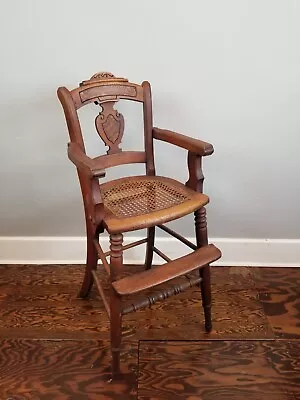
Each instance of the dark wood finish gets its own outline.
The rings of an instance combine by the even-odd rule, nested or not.
[[[85,148],[82,133],[78,116],[75,103],[73,100],[71,92],[65,87],[60,87],[57,91],[58,97],[62,105],[64,112],[71,142],[79,145],[85,153]]]
[[[211,305],[211,288],[210,271],[210,267],[209,263],[200,270],[200,275],[202,279],[200,285],[201,291],[202,303],[204,311],[205,319],[205,328],[208,333],[212,330]],[[200,249],[207,245],[208,241],[207,233],[206,212],[205,208],[203,207],[195,212],[195,221],[196,237],[197,245]]]
[[[96,232],[93,236],[92,232],[90,232],[90,228],[88,226],[87,231],[87,256],[85,273],[81,288],[79,293],[79,297],[84,298],[88,297],[92,288],[94,282],[93,271],[95,271],[97,267],[98,259],[97,249],[96,248],[93,243],[94,240],[94,235],[96,237]]]
[[[204,177],[202,169],[202,157],[197,154],[190,151],[189,150],[187,159],[189,174],[189,178],[187,182],[186,181],[186,186],[196,191],[197,192],[202,193],[203,191],[203,187]]]
[[[94,247],[95,248],[99,259],[101,260],[104,267],[108,275],[110,275],[110,267],[106,259],[106,253],[104,253],[100,244],[99,241],[94,239],[93,241]],[[109,253],[110,255],[110,252]]]
[[[202,301],[205,318],[205,329],[209,333],[212,329],[211,306],[211,290],[210,267],[207,263],[199,272],[202,279],[200,284]],[[186,183],[187,186],[195,190],[196,192],[203,193],[204,175],[202,169],[202,158],[199,154],[189,151],[188,154],[188,159],[189,179]],[[206,211],[204,207],[202,207],[195,211],[195,230],[197,247],[200,248],[208,244],[207,224],[206,215]]]
[[[112,287],[110,291],[111,295],[110,306],[110,335],[111,341],[112,363],[112,371],[114,377],[120,375],[120,352],[122,328],[122,315],[121,311],[122,309],[121,298],[117,292]],[[122,272],[123,258],[122,246],[123,240],[123,234],[116,234],[114,235],[110,235],[110,267],[111,265],[110,280],[112,285],[117,282]]]
[[[201,283],[206,330],[211,330],[210,305],[210,285],[208,264],[221,256],[221,252],[212,246],[206,247],[204,241],[199,239],[199,234],[207,237],[205,215],[203,220],[203,208],[209,201],[199,188],[199,157],[213,154],[213,147],[208,143],[173,132],[153,127],[151,88],[149,82],[145,81],[140,85],[130,82],[125,78],[119,78],[108,72],[98,72],[71,91],[63,87],[58,89],[58,95],[63,107],[71,141],[68,147],[68,156],[77,168],[85,211],[87,242],[87,262],[84,280],[79,296],[85,298],[89,295],[95,282],[106,309],[111,318],[110,326],[112,358],[112,371],[114,376],[120,375],[120,352],[122,319],[121,310],[122,296],[145,290],[203,267],[203,271],[197,281]],[[154,251],[167,261],[171,260],[155,247],[155,226],[179,218],[196,211],[196,223],[197,249],[192,254],[169,263],[165,268],[151,269]],[[183,148],[189,151],[188,167],[190,172],[189,182],[185,185],[169,178],[155,176],[155,169],[153,143],[154,138]],[[121,145],[125,123],[123,115],[118,112],[116,105],[122,99],[143,102],[144,132],[144,141],[145,151],[141,152],[130,151],[122,152]],[[123,250],[145,242],[145,240],[124,247],[122,233],[147,228],[147,243],[145,263],[146,272],[123,278]],[[88,157],[86,153],[77,110],[92,102],[100,106],[100,110],[95,119],[95,127],[100,137],[108,148],[107,154],[92,158]],[[99,178],[105,178],[105,168],[131,163],[146,163],[146,175],[142,177],[126,177],[99,185]],[[99,257],[110,277],[110,304],[108,309],[103,286],[96,273],[97,264]],[[111,251],[104,253],[99,242],[99,235],[106,229],[110,235]],[[166,298],[171,293],[176,294],[190,285],[181,284],[173,286],[172,290],[162,292],[157,298]],[[150,302],[146,300],[132,303],[137,304],[151,303],[151,297]],[[110,254],[110,267],[104,258]],[[179,234],[175,234],[181,241],[185,241]],[[205,223],[205,229],[201,226]]]
[[[107,313],[107,314],[110,319],[110,309],[108,301],[107,301],[103,287],[99,279],[98,278],[97,274],[95,270],[93,270],[92,273],[93,277],[97,287],[99,293],[103,302],[103,304]]]
[[[168,130],[155,127],[153,130],[153,137],[158,140],[164,141],[182,148],[195,153],[201,156],[206,156],[211,155],[214,151],[213,146],[209,143],[193,138],[183,135],[179,133]]]
[[[276,393],[275,388],[286,388],[285,379],[291,376],[290,364],[298,368],[299,355],[289,346],[290,342],[299,344],[299,316],[298,311],[300,268],[281,268],[211,267],[214,311],[213,315],[214,329],[209,336],[199,329],[200,289],[196,287],[172,297],[168,301],[156,303],[149,309],[126,315],[123,324],[123,350],[121,354],[123,380],[111,382],[109,339],[109,322],[102,302],[97,296],[96,290],[92,290],[88,301],[76,298],[78,286],[84,275],[84,266],[53,265],[49,266],[10,266],[0,266],[0,398],[33,399],[136,399],[136,374],[138,362],[137,351],[138,340],[170,340],[164,343],[153,344],[148,351],[145,347],[148,343],[140,342],[140,360],[150,365],[148,356],[153,357],[152,369],[140,374],[140,389],[149,388],[162,350],[165,350],[165,359],[173,360],[167,371],[171,383],[178,366],[184,374],[175,382],[181,381],[185,388],[176,387],[177,391],[185,399],[192,390],[197,399],[197,390],[203,390],[203,381],[212,399],[220,399],[229,391],[228,397],[244,398],[255,399],[255,382],[261,385],[264,377],[264,391]],[[275,335],[281,341],[284,358],[278,355],[278,348],[272,348],[268,351],[270,363],[263,363],[264,351],[253,339],[264,345],[265,338],[274,340]],[[246,396],[243,391],[248,382],[235,379],[244,371],[256,381],[248,381],[250,394]],[[157,396],[162,395],[161,388],[167,377],[165,370],[161,370],[157,380]],[[110,284],[102,267],[97,273],[103,282],[104,292],[109,293]],[[143,271],[143,266],[124,266],[123,270],[126,275]],[[190,385],[186,385],[185,367],[197,371],[198,377],[191,375]],[[207,357],[208,361],[201,371],[206,373],[200,376],[194,364],[205,363]],[[176,351],[170,352],[171,340],[179,341]],[[242,352],[234,350],[234,343],[244,344]],[[186,352],[191,339],[197,341],[195,346]],[[232,345],[218,345],[221,340],[228,340]],[[223,369],[225,360],[233,362],[227,369]],[[273,364],[273,383],[270,379],[270,369]],[[208,348],[203,345],[209,339],[213,339]],[[280,370],[280,381],[274,383]],[[277,397],[265,396],[263,390],[261,396],[272,399]],[[164,385],[163,390],[172,390],[169,386]],[[164,290],[168,290],[169,284],[164,284]],[[196,378],[200,380],[200,386],[196,384]],[[292,383],[291,392],[295,391]],[[214,383],[214,388],[208,386]]]
[[[117,280],[112,284],[117,293],[121,295],[129,295],[158,285],[173,279],[187,274],[206,265],[209,262],[215,261],[221,257],[221,253],[213,244],[200,248],[194,252],[163,265],[158,266],[150,270],[147,270],[137,274]]]
[[[111,399],[118,400],[133,400],[137,399],[136,387],[137,345],[124,343],[125,352],[122,356],[122,362],[124,366],[124,373],[122,381],[111,382],[111,374],[109,366],[110,360],[108,341],[90,340],[49,340],[11,339],[0,339],[0,399],[7,400],[105,400]]]
[[[207,229],[206,209],[203,206],[202,208],[198,210],[194,213],[195,221],[196,235],[196,239],[198,247],[206,246],[208,244]]]
[[[144,298],[139,301],[132,303],[128,306],[122,309],[122,314],[124,315],[133,312],[135,312],[140,309],[146,307],[150,307],[156,303],[157,301],[161,301],[166,299],[174,295],[177,295],[187,289],[191,287],[200,283],[202,278],[201,277],[193,278],[188,278],[188,276],[186,281],[178,285],[173,285],[169,288],[166,288],[159,292],[154,293],[145,298]]]
[[[146,157],[145,152],[132,151],[124,152],[120,154],[108,155],[110,156],[104,155],[92,159],[85,154],[77,143],[68,143],[68,156],[71,161],[75,164],[77,168],[81,170],[90,178],[95,177],[100,178],[105,176],[105,168],[109,168],[115,166],[134,163],[146,163]]]
[[[143,239],[130,243],[126,245],[122,246],[123,251],[125,251],[126,250],[140,245],[143,244],[147,243],[147,238]],[[110,251],[108,251],[104,253],[104,254],[106,258],[109,254],[110,256]]]
[[[90,158],[85,154],[77,143],[68,143],[68,156],[70,160],[74,163],[77,168],[85,173],[89,178],[98,177],[105,177],[105,172],[99,162],[96,161]]]
[[[114,107],[115,102],[106,102],[101,105],[102,110],[101,110],[96,118],[95,123],[96,129],[99,135],[105,144],[105,145],[109,147],[107,154],[113,154],[121,152],[120,144],[124,133],[124,118],[122,114],[117,111]]]
[[[103,169],[121,165],[139,163],[146,163],[146,153],[141,151],[124,151],[121,153],[114,154],[108,155],[102,155],[97,157],[93,159],[93,161],[103,168]]]
[[[132,83],[108,80],[108,81],[97,82],[82,86],[77,89],[73,89],[71,93],[74,103],[77,109],[81,108],[81,107],[93,102],[97,102],[101,104],[107,102],[112,101],[117,101],[121,99],[125,99],[139,102],[143,102],[143,90],[141,86]]]
[[[255,276],[256,286],[262,306],[276,337],[281,338],[300,339],[300,268],[257,268],[254,270]]]
[[[214,341],[182,342],[152,342],[142,341],[139,345],[139,366],[138,399],[201,399],[205,400],[250,399],[294,400],[300,398],[300,365],[296,360],[300,358],[300,342],[264,341]]]
[[[84,275],[84,266],[16,266],[0,266],[0,338],[20,338],[71,339],[109,339],[109,323],[104,306],[94,287],[90,294],[90,298],[84,300],[77,298],[77,289]],[[259,300],[256,287],[257,283],[253,268],[240,268],[212,267],[212,287],[214,311],[213,315],[214,329],[210,334],[211,338],[234,339],[273,338],[276,326],[270,325]],[[124,338],[135,342],[139,339],[176,340],[207,338],[207,334],[199,328],[199,319],[202,323],[200,290],[197,286],[166,301],[157,303],[150,308],[124,317]],[[107,296],[110,294],[110,283],[104,268],[99,267],[97,273]],[[124,275],[130,275],[144,271],[144,266],[123,266]],[[281,318],[288,324],[289,317],[295,327],[296,321],[292,307],[285,307],[287,315]],[[287,295],[282,301],[288,302],[288,282],[283,280],[281,291]],[[281,269],[270,269],[274,276],[274,284],[278,284]],[[297,275],[283,269],[283,272],[291,275],[291,279],[297,280]],[[162,285],[163,290],[167,290],[174,281]],[[139,295],[128,297],[128,304],[136,299]],[[187,280],[183,277],[176,279],[176,284]],[[149,289],[145,294],[150,297],[154,289]],[[128,305],[126,299],[124,306]]]
[[[154,155],[153,144],[153,136],[152,132],[153,126],[152,106],[151,89],[150,82],[144,81],[142,85],[144,92],[143,113],[144,111],[144,129],[145,145],[145,149],[147,157],[146,170],[147,175],[151,176],[155,175]]]
[[[116,77],[112,74],[107,72],[100,72],[95,74],[88,80],[84,81],[80,84],[79,88],[73,89],[71,93],[72,99],[77,109],[91,102],[95,102],[98,104],[125,99],[139,102],[143,102],[143,88],[139,85],[128,82],[128,79]]]
[[[145,261],[145,266],[146,270],[151,269],[152,265],[153,257],[153,250],[155,239],[155,227],[152,227],[147,229],[147,243]]]

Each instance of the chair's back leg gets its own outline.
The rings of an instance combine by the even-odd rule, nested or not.
[[[111,286],[110,309],[110,327],[111,341],[112,363],[112,373],[113,377],[118,377],[120,374],[120,354],[122,334],[122,325],[121,302],[121,298],[115,291]],[[123,239],[123,234],[115,234],[110,236],[110,278],[111,282],[117,280],[122,270],[123,262],[123,251],[122,247]]]
[[[202,301],[204,311],[205,321],[205,328],[206,332],[211,332],[212,328],[211,307],[211,288],[210,269],[210,265],[207,265],[200,270],[200,275],[202,279],[201,284],[200,282],[201,287]]]
[[[200,284],[202,300],[203,310],[204,308],[205,324],[205,329],[208,333],[212,330],[211,309],[211,290],[210,271],[210,267],[211,266],[207,265],[200,269],[200,275],[202,279]],[[204,207],[203,207],[195,212],[195,225],[197,246],[199,248],[208,244],[207,229],[206,215],[206,211]]]
[[[81,289],[79,295],[79,297],[84,298],[86,298],[89,294],[92,288],[94,280],[93,278],[92,271],[96,269],[97,268],[98,256],[93,242],[94,236],[91,234],[87,234],[87,259],[86,263],[85,274]],[[98,240],[98,235],[97,238]]]
[[[146,269],[150,269],[152,267],[153,253],[153,249],[155,237],[155,227],[152,227],[147,229],[147,243],[146,250],[145,265]]]

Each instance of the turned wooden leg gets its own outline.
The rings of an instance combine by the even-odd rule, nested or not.
[[[89,294],[92,288],[94,280],[91,272],[97,268],[98,256],[95,247],[93,243],[93,238],[95,238],[91,235],[87,235],[87,259],[86,263],[85,274],[81,289],[79,293],[79,297],[84,298],[86,298]]]
[[[153,250],[155,235],[155,227],[152,227],[147,229],[147,243],[146,252],[145,265],[146,269],[150,269],[152,266],[153,254]]]
[[[202,281],[200,284],[202,300],[202,303],[204,311],[205,321],[205,329],[208,333],[212,330],[211,309],[211,293],[210,270],[210,266],[208,265],[200,269],[200,274]],[[203,207],[195,212],[195,223],[196,237],[197,245],[199,248],[208,244],[207,229],[206,215],[206,211],[204,207]]]
[[[111,287],[110,310],[111,314],[110,319],[111,341],[112,363],[112,372],[113,378],[120,376],[120,353],[122,333],[122,326],[121,303],[121,297]],[[123,249],[122,251],[123,235],[121,234],[110,235],[110,248],[111,252],[110,257],[110,266],[111,272],[110,276],[111,282],[117,280],[121,272],[123,263]]]

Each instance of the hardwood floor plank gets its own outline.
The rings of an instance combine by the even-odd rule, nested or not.
[[[174,342],[141,341],[139,347],[138,400],[153,399],[181,399],[224,400],[253,399],[294,400],[300,396],[300,365],[298,361],[300,357],[300,342],[264,341],[206,341]]]
[[[236,340],[284,338],[299,338],[300,307],[299,303],[300,269],[267,269],[212,267],[213,321],[214,330],[210,335],[204,332],[200,290],[196,287],[170,299],[146,309],[125,316],[123,329],[124,343],[122,366],[126,374],[123,382],[108,386],[109,366],[110,357],[108,352],[109,322],[101,300],[94,289],[88,301],[77,298],[84,272],[84,266],[27,266],[0,266],[0,400],[10,397],[15,400],[34,399],[87,399],[86,393],[91,393],[89,399],[113,398],[120,399],[135,398],[134,372],[137,367],[137,340],[204,340],[204,357],[208,356],[208,350],[211,345],[210,367],[215,365],[213,376],[224,380],[214,389],[208,385],[204,399],[237,399],[241,392],[245,398],[262,398],[253,388],[253,376],[249,382],[239,378],[230,377],[230,367],[248,368],[258,366],[262,367],[273,399],[300,399],[300,394],[294,390],[292,382],[288,390],[286,382],[278,381],[283,385],[279,390],[270,374],[270,366],[283,376],[291,377],[291,369],[298,367],[299,354],[295,344],[291,343],[289,348],[269,348],[258,344],[252,347],[245,342],[243,347],[228,344],[220,346],[220,340]],[[160,348],[162,353],[167,357],[185,357],[185,351]],[[229,378],[224,378],[223,373],[214,363],[231,361],[237,364],[230,364],[228,371]],[[171,364],[169,389],[181,392],[180,379],[174,380]],[[124,275],[142,270],[141,266],[124,266]],[[191,393],[196,377],[192,374],[188,379],[187,393]],[[202,359],[197,353],[200,342],[195,342],[195,356],[191,364]],[[107,279],[99,267],[99,277],[104,280],[105,291],[109,289]],[[143,398],[158,398],[152,390],[149,396],[145,390]],[[86,367],[96,356],[96,369]],[[189,400],[197,399],[199,395],[191,394]],[[148,363],[146,351],[144,352],[144,365]],[[208,381],[208,371],[201,370]],[[262,390],[267,390],[260,379]]]
[[[77,296],[84,270],[81,266],[28,266],[16,267],[0,267],[0,319],[2,323],[0,327],[0,337],[28,338],[87,339],[107,339],[109,335],[109,323],[101,300],[97,297],[95,289],[90,300],[77,299]],[[247,269],[236,269],[234,275],[229,268],[212,268],[213,316],[213,327],[212,338],[241,338],[245,337],[256,338],[274,337],[258,298],[253,277]],[[196,287],[170,299],[162,303],[157,303],[150,309],[145,309],[129,315],[124,318],[124,336],[133,340],[144,339],[195,339],[208,338],[203,326],[204,322],[201,300],[200,290]],[[141,269],[140,266],[124,267],[125,274]],[[100,271],[99,276],[106,281],[105,274]],[[109,285],[103,284],[107,292]]]
[[[63,283],[72,284],[77,284],[83,278],[84,272],[84,265],[0,265],[1,275],[1,279],[0,286],[4,284],[21,285],[21,286],[32,285],[36,286],[43,285],[59,285]]]
[[[300,339],[300,268],[256,268],[253,272],[255,278],[260,300],[271,327],[277,337],[284,338],[296,338]]]
[[[118,399],[122,400],[136,399],[136,383],[137,347],[127,343],[122,358],[122,362],[125,367],[123,380],[110,382],[110,359],[108,342],[98,341],[70,341],[24,340],[1,339],[0,344],[0,398],[40,400],[85,400]]]

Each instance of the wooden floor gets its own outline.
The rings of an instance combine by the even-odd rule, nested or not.
[[[300,399],[300,269],[278,268],[212,268],[213,308],[214,331],[208,336],[203,330],[203,319],[199,289],[195,288],[145,310],[130,314],[124,320],[124,349],[122,360],[125,379],[117,382],[110,382],[108,339],[108,321],[101,301],[94,291],[90,300],[77,299],[77,294],[83,275],[83,266],[0,266],[0,400],[46,399],[79,399],[191,399],[219,400],[252,399]],[[137,270],[141,267],[135,266],[127,270]]]

